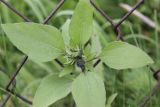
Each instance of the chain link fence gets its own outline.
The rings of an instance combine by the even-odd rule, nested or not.
[[[115,23],[111,17],[105,12],[100,8],[98,7],[94,1],[90,0],[90,2],[95,9],[97,11],[111,24],[113,31],[115,34],[117,38],[117,40],[121,40],[124,41],[122,32],[121,31],[120,27],[123,22],[139,7],[144,3],[144,0],[140,0],[131,10],[122,17],[118,23]],[[20,100],[21,100],[26,103],[30,105],[32,105],[32,101],[29,100],[25,98],[19,94],[14,92],[14,88],[16,87],[16,77],[19,73],[21,69],[27,61],[28,60],[28,56],[24,56],[24,57],[20,63],[17,65],[19,65],[12,76],[8,84],[6,84],[6,88],[5,89],[7,93],[6,97],[4,101],[5,102],[0,102],[3,105],[0,105],[0,107],[5,107],[6,104],[9,100],[12,95],[14,95]],[[156,85],[146,97],[145,96],[143,100],[142,98],[142,101],[139,101],[138,107],[145,107],[147,103],[150,99],[151,97],[155,95],[160,88],[160,70],[156,71],[152,68],[150,66],[150,68],[153,73],[153,77],[157,80],[157,84]],[[6,6],[13,12],[18,16],[22,18],[25,22],[32,22],[31,20],[19,12],[16,8],[11,5],[6,1],[4,0],[0,0],[0,2],[4,4]],[[57,6],[53,8],[53,9],[48,16],[44,19],[43,24],[47,24],[52,18],[56,13],[63,5],[66,0],[60,0],[60,1],[57,5]],[[64,67],[62,62],[57,59],[54,61],[62,67]],[[96,67],[101,61],[102,60],[99,60],[92,66]],[[75,107],[75,104],[73,104],[73,107]]]

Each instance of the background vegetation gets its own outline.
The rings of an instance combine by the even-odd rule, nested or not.
[[[137,104],[139,104],[144,96],[149,92],[156,83],[149,68],[147,67],[132,70],[116,71],[107,67],[98,66],[96,69],[99,71],[101,68],[105,77],[105,82],[107,94],[107,98],[114,93],[118,94],[112,105],[114,107],[137,107]],[[155,24],[154,28],[148,25],[149,24],[144,23],[142,18],[138,18],[137,16],[133,15],[121,26],[125,41],[126,41],[139,47],[145,51],[154,59],[155,63],[153,66],[154,70],[160,69],[160,21],[160,0],[145,0],[145,3],[137,10],[151,19]],[[32,100],[36,89],[40,82],[42,78],[50,73],[60,72],[61,68],[55,62],[43,63],[35,63],[29,60],[22,69],[20,73],[16,79],[16,87],[15,91],[19,93],[29,99]],[[35,22],[43,22],[43,20],[56,5],[60,0],[6,0],[11,4],[18,10],[25,15]],[[7,75],[9,79],[14,72],[18,63],[20,62],[23,57],[22,53],[16,49],[6,37],[3,31],[0,28],[0,74],[3,73]],[[96,0],[96,3],[114,19],[118,20],[127,12],[119,5],[122,3],[128,4],[132,6],[140,0]],[[107,45],[108,42],[116,39],[114,32],[109,24],[99,13],[95,11],[95,21],[97,25],[98,32],[100,40],[103,45]],[[78,0],[66,0],[65,4],[62,7],[54,17],[49,23],[50,24],[60,28],[66,20],[66,19],[71,17],[74,8]],[[2,4],[0,4],[0,23],[13,23],[22,22],[23,20],[16,15],[7,8]],[[17,98],[13,96],[8,102],[6,107],[29,107],[28,105],[21,101]],[[51,107],[69,107],[73,104],[73,100],[70,95],[65,99],[60,101],[55,105]],[[153,97],[147,107],[159,107],[160,103],[160,93]],[[2,90],[6,84],[8,80],[0,78],[0,90]],[[0,91],[0,103],[4,100],[5,96],[3,91]],[[98,46],[95,48],[99,48]]]

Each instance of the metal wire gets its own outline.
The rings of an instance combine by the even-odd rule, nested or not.
[[[100,8],[99,8],[93,0],[90,0],[91,5],[103,16],[106,20],[107,21],[110,23],[117,38],[117,40],[123,40],[122,31],[121,33],[120,27],[123,22],[139,7],[144,3],[144,0],[140,0],[134,7],[134,8],[122,17],[118,23],[114,23],[113,19],[105,12]],[[10,89],[9,89],[11,85],[12,85],[15,80],[16,77],[19,73],[21,69],[24,65],[28,59],[28,56],[25,56],[20,63],[18,67],[11,78],[9,82],[6,86],[6,90],[8,93],[8,94],[2,105],[0,107],[4,107],[10,98],[12,94],[13,94],[26,103],[30,104],[31,106],[32,102],[31,101],[18,94],[13,91],[14,87],[13,87]],[[60,0],[60,1],[57,5],[45,19],[44,18],[43,24],[47,24],[52,18],[56,13],[63,5],[66,0]],[[22,14],[15,8],[7,2],[4,0],[0,0],[0,2],[4,4],[5,5],[18,16],[22,18],[24,21],[28,22],[32,22],[31,20]],[[145,106],[149,100],[151,96],[155,95],[157,91],[160,87],[160,82],[158,79],[158,82],[156,86],[153,89],[150,95],[147,95],[139,105],[139,107],[145,107]],[[54,60],[62,67],[64,67],[62,62],[57,59]],[[92,66],[95,67],[102,61],[100,59]],[[154,73],[154,69],[152,68],[151,69]],[[76,104],[72,105],[75,106],[75,105]]]

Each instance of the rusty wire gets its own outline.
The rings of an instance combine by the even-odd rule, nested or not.
[[[95,10],[99,12],[106,20],[107,21],[110,23],[117,38],[117,40],[123,40],[122,31],[121,33],[120,27],[123,22],[138,8],[144,3],[144,0],[140,0],[134,7],[134,8],[122,17],[118,23],[115,23],[111,17],[105,12],[100,8],[99,8],[93,0],[90,0],[91,5],[95,8]],[[15,86],[11,84],[14,84],[14,81],[16,81],[16,77],[19,73],[21,69],[27,61],[28,60],[28,56],[24,56],[24,57],[20,63],[16,70],[12,76],[9,82],[6,86],[6,90],[7,94],[8,94],[6,98],[0,107],[4,107],[12,95],[14,95],[21,100],[28,104],[32,105],[32,101],[31,101],[16,93],[13,90]],[[150,98],[156,94],[156,93],[160,88],[160,79],[155,78],[157,79],[157,84],[153,89],[151,92],[151,94],[147,95],[140,103],[138,107],[145,107]],[[0,2],[4,4],[6,6],[18,16],[22,18],[25,22],[32,22],[31,20],[22,14],[15,8],[7,2],[4,0],[0,0]],[[43,24],[47,24],[52,18],[56,13],[63,5],[66,0],[60,0],[60,1],[54,9],[53,7],[53,9],[48,16],[44,19]],[[57,59],[54,61],[62,67],[64,67],[62,62]],[[102,61],[100,59],[92,66],[95,67]],[[154,76],[160,78],[159,73],[158,71],[158,73],[154,73]],[[154,72],[154,69],[150,68],[152,72],[153,71]],[[11,85],[12,87],[10,90]],[[76,104],[72,105],[75,106],[75,105]]]

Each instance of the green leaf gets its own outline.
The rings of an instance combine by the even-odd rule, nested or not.
[[[114,41],[116,42],[109,43],[103,50],[103,51],[100,56],[101,60],[106,63],[109,67],[116,69],[121,69],[136,68],[140,67],[150,64],[154,63],[153,62],[153,61],[145,52],[138,48],[134,46],[124,42],[118,41]]]
[[[69,46],[70,42],[69,30],[69,26],[71,21],[69,18],[62,27],[61,30],[62,28],[62,34],[64,42],[66,46]]]
[[[59,75],[54,74],[49,76],[48,76],[43,80],[38,89],[36,92],[33,102],[33,107],[47,107],[59,100],[67,96],[71,91],[71,86],[72,80],[67,78],[61,78],[57,76]]]
[[[92,35],[91,44],[92,44],[91,47],[91,52],[94,56],[95,57],[96,56],[97,58],[98,54],[99,56],[102,51],[102,48],[99,38],[98,34],[97,37],[95,34],[93,37]]]
[[[101,25],[99,25],[95,20],[94,23],[94,35],[99,36],[100,43],[105,46],[108,44],[109,37],[105,32],[103,28],[102,29]]]
[[[105,89],[103,81],[98,75],[93,72],[87,72],[85,73],[81,73],[75,80],[72,85],[72,94],[75,101],[77,105],[77,107],[105,107],[106,96]]]
[[[117,96],[119,94],[116,93],[112,95],[111,95],[108,100],[106,107],[111,107],[111,105]]]
[[[2,27],[5,32],[12,43],[20,50],[29,56],[30,59],[37,62],[43,62],[50,61],[56,58],[61,55],[64,49],[64,46],[63,39],[60,32],[54,27],[47,25],[38,24],[34,23],[16,23],[14,24],[3,24]]]
[[[74,70],[73,66],[68,66],[66,67],[60,72],[59,77],[62,77],[71,73],[72,71],[73,73],[73,68]]]
[[[93,31],[93,8],[90,3],[89,0],[83,0],[79,1],[79,2],[76,8],[72,17],[71,23],[70,26],[69,31],[71,38],[71,42],[73,42],[74,46],[77,45],[83,45],[89,40],[92,35]]]

